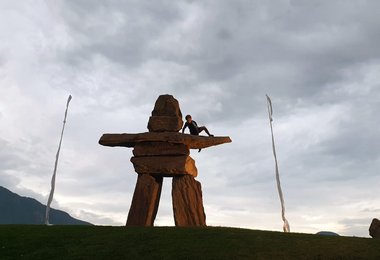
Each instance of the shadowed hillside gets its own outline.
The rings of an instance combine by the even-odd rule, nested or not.
[[[5,188],[0,186],[0,224],[44,224],[46,206],[34,199],[20,196],[12,192]],[[91,225],[90,223],[76,219],[72,217],[67,213],[59,210],[51,209],[50,212],[50,218],[49,222],[52,224],[65,225]]]

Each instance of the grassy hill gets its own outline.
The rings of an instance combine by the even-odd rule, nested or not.
[[[144,228],[89,226],[72,226],[0,225],[0,259],[177,259],[267,259],[380,259],[380,240],[365,238],[343,237],[337,237],[303,234],[273,232],[231,228],[214,227],[200,228],[184,228],[166,227]]]

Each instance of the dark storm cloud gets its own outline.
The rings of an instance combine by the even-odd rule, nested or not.
[[[286,98],[287,103],[292,103],[296,100],[301,98],[311,102],[319,98],[320,93],[325,89],[330,89],[332,84],[346,84],[343,71],[354,67],[358,64],[379,58],[379,50],[376,46],[380,39],[376,29],[378,23],[377,19],[373,19],[378,9],[378,4],[373,2],[365,4],[352,5],[347,6],[345,2],[321,2],[315,6],[292,4],[282,4],[267,2],[252,8],[245,8],[243,12],[248,12],[245,16],[238,12],[234,12],[237,8],[226,8],[222,5],[215,5],[210,14],[210,26],[205,26],[201,44],[203,53],[198,57],[210,57],[210,63],[201,61],[201,66],[195,66],[203,76],[202,80],[216,80],[225,86],[226,92],[234,93],[240,97],[239,105],[249,108],[256,95],[262,96],[265,92],[272,93],[278,98]],[[212,28],[221,28],[226,22],[237,35],[228,42],[220,41],[215,35]],[[228,111],[247,114],[231,104]],[[242,17],[246,18],[242,24],[237,22]],[[240,75],[244,75],[243,80],[239,80]],[[231,99],[227,104],[236,99]]]
[[[119,63],[128,67],[137,67],[147,60],[154,57],[154,53],[150,53],[149,46],[167,27],[174,23],[180,18],[181,14],[177,4],[168,3],[142,2],[108,1],[72,1],[64,3],[64,8],[58,12],[67,23],[73,38],[77,41],[78,47],[67,53],[64,58],[69,62],[79,63],[85,60],[91,60],[95,54],[101,55],[108,59]]]
[[[361,3],[350,5],[340,1],[332,3],[322,2],[311,4],[282,1],[274,3],[261,1],[234,3],[209,1],[201,3],[193,2],[177,4],[163,3],[122,3],[114,1],[98,3],[81,1],[65,3],[65,8],[60,12],[69,26],[74,39],[78,42],[78,46],[65,54],[66,59],[82,63],[93,59],[94,55],[103,55],[106,59],[131,67],[137,68],[151,60],[160,59],[188,67],[195,75],[193,80],[175,83],[168,88],[180,89],[185,96],[195,93],[194,98],[202,94],[200,82],[219,85],[225,93],[221,98],[224,119],[247,115],[257,111],[258,106],[262,106],[264,93],[275,93],[276,97],[285,99],[288,104],[300,98],[312,101],[319,98],[322,89],[329,88],[333,83],[344,84],[342,71],[369,59],[379,57],[379,51],[376,44],[380,37],[376,29],[377,21],[375,17],[378,3]],[[179,54],[177,50],[187,45],[191,46]],[[234,103],[238,96],[239,106]],[[195,12],[186,13],[186,8]],[[218,120],[222,117],[217,112]],[[174,41],[169,38],[179,38]]]

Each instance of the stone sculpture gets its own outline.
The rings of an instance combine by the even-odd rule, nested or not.
[[[157,100],[148,123],[148,132],[136,134],[103,134],[99,141],[101,145],[114,147],[118,146],[134,148],[131,160],[138,175],[137,181],[126,225],[131,226],[153,226],[158,209],[162,186],[164,177],[172,177],[172,201],[174,217],[176,226],[206,226],[206,218],[203,206],[201,184],[194,179],[198,173],[195,162],[189,155],[191,149],[199,149],[231,142],[230,137],[215,137],[197,136],[179,133],[183,123],[182,116],[178,101],[172,95],[161,95]]]

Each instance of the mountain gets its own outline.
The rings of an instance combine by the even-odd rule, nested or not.
[[[34,199],[20,196],[1,186],[0,187],[0,224],[45,224],[45,216],[46,206]],[[50,209],[50,213],[49,222],[56,225],[92,225],[90,223],[76,219],[72,217],[67,213],[60,210]]]

